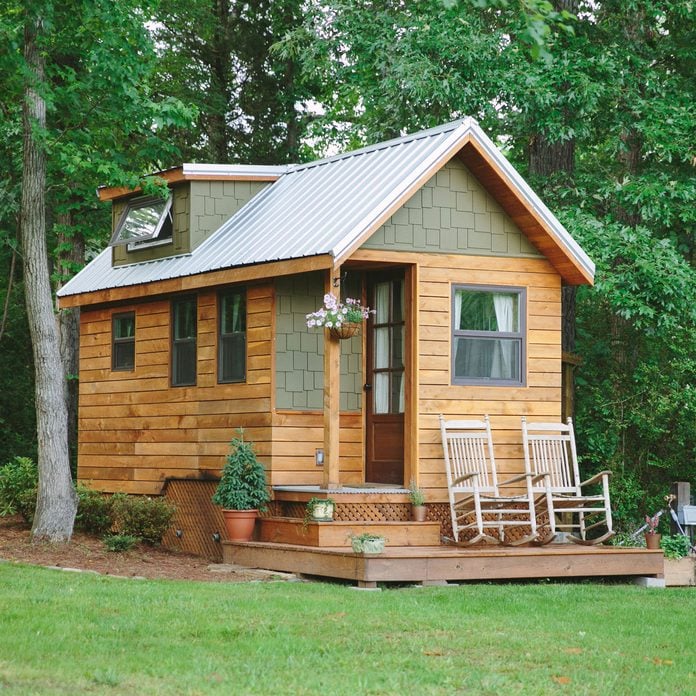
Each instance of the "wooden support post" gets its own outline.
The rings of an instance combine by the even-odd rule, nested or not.
[[[325,328],[324,333],[324,411],[323,415],[324,435],[324,487],[329,489],[340,487],[339,461],[339,426],[340,404],[340,340],[329,335],[329,331]],[[331,293],[340,298],[340,266],[328,269],[325,279],[325,293]]]

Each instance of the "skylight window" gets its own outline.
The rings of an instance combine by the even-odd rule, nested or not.
[[[136,244],[148,241],[160,241],[170,239],[172,235],[172,220],[171,215],[172,197],[170,196],[166,199],[151,197],[142,197],[129,201],[118,222],[111,240],[110,245]]]

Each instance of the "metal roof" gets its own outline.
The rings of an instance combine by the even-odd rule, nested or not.
[[[473,120],[467,118],[434,128],[307,164],[288,166],[277,180],[253,198],[190,254],[112,268],[110,247],[105,250],[61,289],[57,295],[65,296],[174,278],[240,266],[327,254],[340,261],[378,225],[425,176],[430,176],[471,138],[481,147],[503,172],[517,191],[540,216],[577,265],[593,276],[594,264]]]

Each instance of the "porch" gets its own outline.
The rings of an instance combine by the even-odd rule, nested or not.
[[[663,578],[664,564],[662,551],[649,551],[644,549],[609,547],[587,547],[570,544],[560,544],[543,547],[461,547],[441,545],[419,546],[387,546],[380,556],[355,555],[349,547],[321,547],[284,543],[254,541],[245,543],[222,542],[224,562],[313,576],[351,581],[363,588],[375,588],[378,582],[434,584],[465,581],[512,580],[549,578],[568,578],[625,576]]]

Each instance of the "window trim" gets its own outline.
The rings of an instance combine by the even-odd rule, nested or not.
[[[136,322],[136,312],[132,310],[130,311],[113,313],[111,325],[112,333],[112,339],[111,343],[112,349],[112,356],[111,367],[112,371],[118,371],[131,372],[135,370],[135,344]],[[133,364],[130,366],[118,366],[116,363],[116,345],[126,344],[127,343],[133,343]],[[133,337],[116,337],[115,327],[117,319],[122,319],[128,317],[132,317],[133,323]]]
[[[120,239],[120,234],[129,214],[134,210],[162,203],[163,199],[155,196],[145,196],[132,199],[127,202],[116,225],[109,244],[111,247],[126,245],[129,251],[146,247],[165,244],[173,242],[173,236],[163,239],[157,239],[168,216],[171,217],[171,212],[173,201],[173,196],[171,192],[165,202],[165,206],[151,234],[135,239],[131,238],[127,239]]]
[[[197,343],[198,335],[198,296],[195,294],[188,294],[175,297],[171,300],[170,327],[170,385],[173,387],[188,387],[197,385],[198,361]],[[176,347],[183,344],[190,344],[192,342],[194,346],[194,378],[193,382],[175,382],[175,371],[174,367],[175,359]],[[192,338],[180,339],[175,339],[175,318],[177,306],[189,301],[193,301],[195,309],[194,315],[195,319],[195,336]]]
[[[451,353],[450,368],[451,372],[450,383],[455,386],[484,386],[527,387],[527,300],[527,288],[522,286],[487,285],[477,284],[457,283],[451,285],[450,320],[450,349]],[[455,366],[456,353],[455,342],[457,338],[513,339],[519,341],[519,358],[520,372],[519,379],[512,380],[496,378],[484,379],[476,378],[456,377]],[[454,326],[455,316],[455,295],[457,290],[467,290],[492,293],[498,292],[515,293],[518,297],[519,332],[496,332],[469,330],[455,330]]]
[[[248,347],[247,332],[247,292],[245,286],[232,286],[218,291],[217,296],[217,312],[218,316],[217,323],[217,383],[222,384],[246,383],[247,379]],[[244,338],[244,349],[243,354],[244,362],[243,377],[236,379],[223,379],[222,373],[223,361],[223,338],[237,334],[243,334]],[[238,294],[242,295],[244,304],[244,331],[222,334],[223,313],[222,310],[224,296]]]

